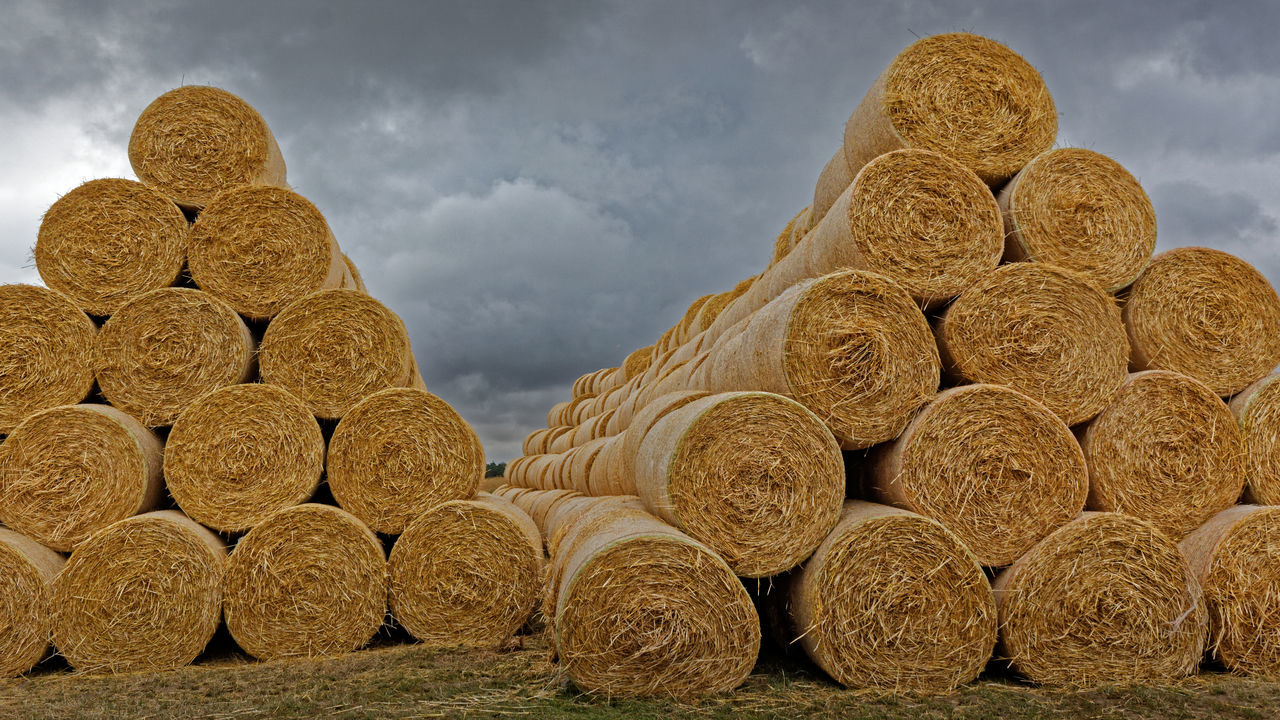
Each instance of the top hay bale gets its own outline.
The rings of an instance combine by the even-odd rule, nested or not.
[[[128,152],[131,165],[139,179],[186,209],[200,210],[220,191],[236,185],[255,184],[285,186],[286,167],[278,145],[268,126],[257,111],[236,95],[217,88],[202,86],[184,86],[165,93],[150,104],[138,118],[130,138]]]
[[[26,417],[36,412],[82,401],[90,394],[94,383],[92,358],[97,330],[91,319],[67,297],[55,291],[33,285],[0,285],[0,436],[9,434]]]

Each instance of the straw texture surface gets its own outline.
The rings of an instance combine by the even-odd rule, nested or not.
[[[67,297],[55,291],[33,285],[9,284],[0,286],[0,435],[7,435],[25,418],[34,412],[82,401],[90,394],[94,383],[92,357],[97,329],[91,320]]]
[[[64,564],[64,559],[54,551],[19,533],[0,527],[0,630],[0,678],[13,677],[27,672],[46,656],[50,647],[52,627],[52,583]]]
[[[1244,445],[1246,477],[1247,481],[1245,497],[1248,502],[1269,505],[1280,505],[1280,384],[1274,383],[1280,373],[1273,373],[1249,386],[1232,400],[1229,406],[1240,427]]]

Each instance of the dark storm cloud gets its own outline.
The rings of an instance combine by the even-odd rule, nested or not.
[[[672,325],[696,296],[723,290],[763,268],[777,231],[810,200],[817,173],[839,145],[844,121],[883,67],[918,35],[969,29],[1006,43],[1042,70],[1061,113],[1060,141],[1109,153],[1143,180],[1159,212],[1161,245],[1197,243],[1236,251],[1278,280],[1280,269],[1272,250],[1280,201],[1268,188],[1280,180],[1280,49],[1269,37],[1280,16],[1270,3],[1133,2],[1003,2],[964,7],[948,2],[726,2],[256,2],[107,4],[31,2],[12,7],[0,36],[0,118],[35,139],[67,143],[76,168],[117,167],[134,118],[152,97],[183,82],[217,84],[240,94],[260,109],[284,147],[291,183],[323,209],[345,251],[358,262],[373,293],[406,318],[428,385],[476,425],[493,459],[508,459],[577,375],[616,362]],[[32,234],[54,191],[6,185],[0,199],[0,232]],[[13,271],[33,236],[0,243],[0,271]],[[28,176],[38,172],[39,154],[12,154]]]

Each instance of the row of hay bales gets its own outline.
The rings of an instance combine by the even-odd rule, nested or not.
[[[0,677],[27,672],[54,647],[77,671],[165,670],[193,662],[223,623],[237,644],[256,658],[333,654],[365,646],[389,620],[426,642],[498,647],[523,625],[539,601],[544,563],[541,537],[529,517],[506,501],[477,491],[486,463],[476,432],[445,402],[424,389],[402,320],[371,296],[315,206],[286,186],[282,155],[261,117],[238,97],[214,88],[184,87],[163,95],[142,113],[130,144],[130,158],[140,180],[92,180],[59,199],[44,216],[36,246],[36,266],[48,287],[0,285],[0,558]]]
[[[1241,259],[1207,248],[1178,248],[1155,256],[1156,216],[1141,185],[1119,163],[1088,149],[1053,148],[1058,114],[1038,72],[1009,49],[976,35],[954,34],[925,38],[903,51],[881,75],[846,124],[843,144],[821,173],[812,201],[778,236],[767,269],[724,293],[701,297],[652,345],[630,353],[619,366],[582,375],[508,466],[499,493],[527,511],[547,539],[552,576],[544,609],[552,643],[575,683],[591,692],[693,695],[732,688],[746,676],[758,647],[761,623],[787,647],[798,645],[836,681],[854,688],[943,691],[973,679],[994,655],[1033,683],[1075,685],[1172,679],[1196,671],[1206,654],[1233,671],[1280,675],[1280,509],[1280,399],[1280,300],[1266,279]],[[752,580],[759,612],[749,612],[745,587],[728,576]]]

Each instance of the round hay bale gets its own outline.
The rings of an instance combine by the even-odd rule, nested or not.
[[[263,337],[259,357],[262,381],[283,387],[302,400],[316,416],[326,419],[339,419],[362,399],[379,390],[409,386],[413,380],[413,360],[406,328],[398,316],[376,300],[355,290],[335,289],[314,293],[286,307],[269,325]]]
[[[845,449],[863,449],[899,436],[913,413],[935,395],[939,385],[941,368],[936,344],[926,318],[904,290],[886,277],[860,271],[845,271],[798,283],[751,316],[739,333],[717,345],[709,358],[711,386],[714,391],[751,390],[774,392],[798,401],[825,422]]]
[[[1273,678],[1280,675],[1280,577],[1277,571],[1280,554],[1280,508],[1254,505],[1240,505],[1220,512],[1207,523],[1186,537],[1180,545],[1203,589],[1209,620],[1209,655],[1234,672]]]
[[[963,293],[944,313],[936,331],[941,358],[949,373],[965,381],[1008,386],[1044,404],[1071,426],[1091,419],[1104,408],[1127,377],[1128,347],[1120,312],[1112,297],[1082,275],[1041,263],[1016,263],[998,268]]]
[[[28,416],[0,446],[0,523],[60,552],[67,552],[95,532],[115,522],[158,506],[163,496],[162,466],[163,447],[159,438],[128,415],[110,406],[83,404],[50,409]]]
[[[981,384],[949,389],[939,394],[909,424],[900,438],[876,451],[868,461],[867,497],[929,517],[957,535],[985,567],[1007,566],[1052,531],[1071,520],[1083,509],[1088,491],[1088,477],[1084,457],[1069,428],[1046,407],[1021,393],[999,386]]]
[[[286,188],[246,185],[228,189],[214,197],[192,225],[188,250],[191,277],[198,286],[228,304],[246,318],[260,321],[269,320],[290,304],[315,291],[343,287],[349,277],[349,269],[324,217],[312,203],[302,196]],[[354,279],[349,279],[351,289],[355,288]]]
[[[1005,186],[998,196],[1006,230],[1005,259],[1039,261],[1082,273],[1109,292],[1124,288],[1137,278],[1153,254],[1156,242],[1156,216],[1150,200],[1136,179],[1117,162],[1097,152],[1076,148],[1060,148],[1038,155]]]
[[[630,380],[632,378],[643,374],[648,368],[651,362],[651,346],[645,346],[634,351],[625,358],[622,364],[625,373],[626,379]]]
[[[663,395],[646,404],[639,410],[623,435],[619,449],[622,458],[623,472],[622,479],[624,492],[618,494],[637,495],[635,487],[635,469],[642,442],[656,423],[671,412],[697,400],[707,397],[710,393],[703,391],[678,391]]]
[[[1274,383],[1280,373],[1273,373],[1251,385],[1230,401],[1229,407],[1237,421],[1243,438],[1245,471],[1247,482],[1244,497],[1247,502],[1266,505],[1280,504],[1280,384]]]
[[[1089,471],[1090,487],[1088,509],[1119,512],[1148,521],[1176,541],[1240,499],[1246,480],[1243,439],[1229,408],[1207,386],[1197,380],[1168,371],[1146,371],[1130,375],[1111,402],[1084,430],[1079,440]]]
[[[276,512],[239,540],[227,563],[224,610],[226,626],[240,648],[262,660],[291,656],[328,656],[363,648],[383,624],[386,612],[388,583],[385,554],[377,536],[353,515],[336,507],[307,503]]]
[[[522,443],[522,453],[526,455],[536,454],[542,451],[543,447],[543,440],[550,431],[550,428],[543,428],[534,431],[528,435]]]
[[[348,255],[344,253],[341,256],[350,278],[351,283],[344,283],[344,287],[353,287],[362,293],[369,294],[368,290],[360,272],[355,264]]]
[[[955,535],[936,522],[904,510],[858,501],[847,502],[834,529],[790,581],[787,594],[795,638],[814,661],[835,680],[848,687],[881,689],[897,692],[947,692],[975,678],[986,667],[997,638],[996,608],[991,587],[976,558]]]
[[[221,190],[238,185],[253,184],[285,186],[286,167],[278,145],[264,120],[255,110],[238,96],[217,88],[202,86],[183,86],[165,93],[148,105],[136,122],[129,141],[128,154],[132,168],[141,181],[188,209],[201,209]]]
[[[0,285],[0,436],[8,434],[26,417],[41,410],[80,402],[90,395],[94,382],[92,356],[97,329],[90,318],[64,295],[42,287],[19,284]]]
[[[794,567],[811,554],[837,521],[845,494],[845,472],[838,444],[820,419],[797,403],[772,393],[743,392],[712,395],[678,407],[659,419],[645,435],[638,452],[635,468],[636,491],[652,513],[713,549],[742,577],[767,577]]]
[[[373,393],[353,407],[339,422],[330,440],[326,464],[328,485],[339,504],[377,532],[399,534],[417,517],[443,502],[473,498],[486,467],[485,454],[472,428],[449,404],[427,392],[409,388],[394,388]]]
[[[553,405],[548,412],[547,417],[547,424],[548,428],[554,428],[566,425],[564,412],[569,408],[572,401],[562,401]]]
[[[793,246],[792,239],[796,223],[801,219],[810,208],[806,207],[789,221],[775,240],[770,266],[775,264],[788,254]]]
[[[640,511],[614,511],[610,521],[592,528],[564,553],[554,605],[553,641],[569,677],[582,692],[609,697],[662,696],[686,699],[733,690],[747,678],[756,661],[760,643],[759,619],[748,593],[724,561],[704,545]]]
[[[49,653],[52,629],[52,585],[65,560],[58,553],[19,533],[0,527],[0,627],[6,629],[0,635],[0,678],[14,677],[29,671]]]
[[[53,639],[58,650],[76,670],[94,672],[154,672],[174,669],[190,664],[207,646],[218,626],[222,607],[222,583],[227,562],[225,545],[217,536],[177,511],[163,510],[128,518],[101,529],[78,546],[53,584]]]
[[[1227,253],[1206,248],[1184,247],[1158,254],[1130,289],[1122,312],[1132,350],[1130,362],[1136,370],[1157,369],[1171,370],[1201,380],[1220,396],[1231,396],[1273,371],[1280,361],[1280,299],[1266,278],[1249,264]]]
[[[151,290],[174,285],[181,275],[186,256],[188,223],[181,210],[170,199],[138,182],[124,179],[99,179],[86,182],[60,198],[44,213],[33,254],[40,277],[49,288],[67,295],[82,311],[101,317],[112,315],[122,306]]]
[[[227,533],[246,532],[275,511],[305,502],[317,489],[324,471],[325,443],[321,428],[306,406],[287,392],[275,386],[255,383],[225,387],[204,395],[180,415],[165,442],[164,471],[166,484],[173,498],[187,515],[210,528]]]
[[[504,499],[482,493],[476,500],[446,502],[417,517],[406,529],[391,551],[389,563],[391,613],[416,638],[431,645],[499,648],[526,622],[536,608],[543,589],[544,560],[541,536],[529,516]]]
[[[1169,681],[1195,672],[1205,649],[1207,617],[1201,588],[1179,547],[1147,522],[1116,513],[1087,512],[1048,536],[996,577],[993,583],[999,614],[1000,638],[997,654],[1008,659],[1013,669],[1035,684],[1089,687],[1103,684]]]
[[[95,375],[102,394],[111,404],[151,427],[170,426],[184,409],[205,393],[229,385],[246,382],[253,377],[255,342],[250,330],[231,307],[204,292],[188,288],[164,288],[146,294],[120,308],[99,330],[94,358]]]

